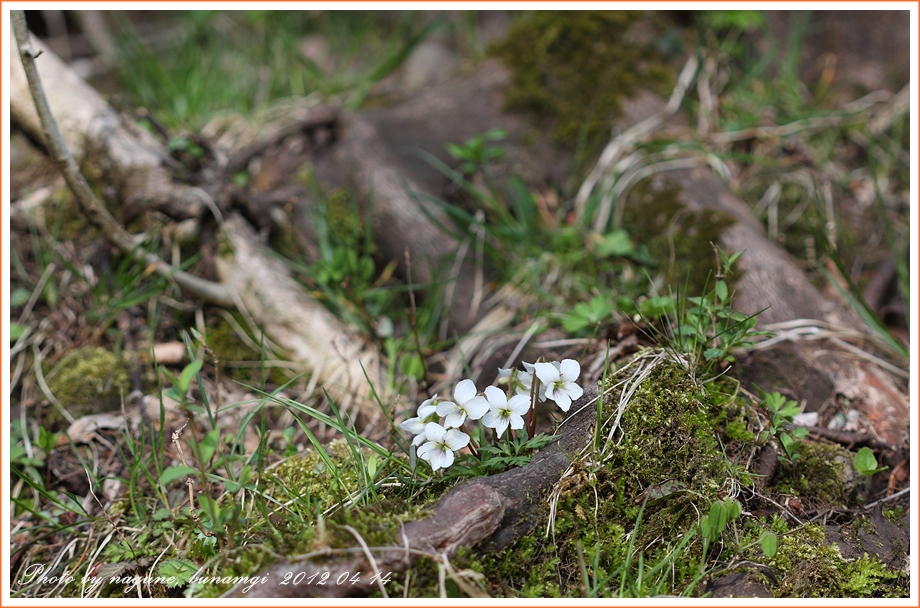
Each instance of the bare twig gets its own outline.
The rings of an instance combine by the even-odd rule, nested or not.
[[[155,255],[138,248],[134,238],[117,222],[96,197],[63,140],[57,124],[52,114],[42,86],[34,60],[39,55],[34,50],[30,40],[24,11],[11,11],[12,24],[24,70],[51,158],[59,168],[85,216],[121,252],[150,267],[163,276],[169,277],[183,290],[212,304],[225,307],[233,307],[233,300],[229,291],[222,285],[205,280],[170,266]]]

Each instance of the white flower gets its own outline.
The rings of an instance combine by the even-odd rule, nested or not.
[[[400,428],[411,434],[416,435],[413,439],[412,445],[417,446],[425,441],[425,437],[424,432],[426,423],[435,421],[437,414],[437,405],[442,402],[436,393],[433,397],[422,402],[417,411],[417,416],[406,420],[399,424]]]
[[[512,368],[503,369],[499,368],[499,375],[498,384],[509,384],[513,389],[516,395],[521,395],[530,396],[532,388],[533,372],[533,364],[522,362],[527,371],[522,371]],[[538,395],[542,402],[542,395]]]
[[[424,430],[425,432],[425,421],[420,417],[413,417],[415,418],[410,418],[399,424],[400,428],[411,434],[415,435],[411,444],[418,447],[425,439]]]
[[[530,402],[529,397],[522,395],[515,395],[509,400],[502,391],[494,386],[485,388],[485,394],[490,406],[489,411],[482,418],[482,425],[496,430],[498,437],[501,437],[510,424],[511,429],[522,429],[524,425],[523,415],[527,413],[530,408]]]
[[[454,402],[445,401],[437,404],[437,415],[445,417],[444,426],[450,428],[458,428],[465,422],[466,418],[473,420],[478,420],[488,411],[489,405],[484,397],[477,395],[476,387],[472,380],[464,379],[456,386],[454,392]]]
[[[466,447],[469,443],[470,437],[465,433],[456,429],[446,429],[435,422],[426,423],[424,436],[427,441],[419,448],[417,453],[420,458],[428,461],[434,471],[448,467],[454,462],[454,452]]]
[[[438,394],[434,394],[431,398],[426,400],[421,403],[417,411],[417,416],[422,419],[424,419],[436,413],[437,405],[444,400],[438,399]]]
[[[583,395],[583,389],[575,383],[580,373],[580,365],[576,360],[566,359],[559,364],[553,363],[535,363],[534,372],[545,387],[544,394],[546,398],[552,400],[564,411],[568,411],[573,400],[577,399]]]

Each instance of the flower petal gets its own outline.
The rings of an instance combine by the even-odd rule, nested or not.
[[[466,417],[466,413],[462,410],[458,408],[457,410],[447,415],[444,421],[444,428],[450,429],[460,427],[465,421]]]
[[[446,433],[446,429],[437,423],[431,422],[426,424],[425,429],[425,436],[429,441],[440,442]]]
[[[454,462],[454,455],[452,451],[442,449],[435,453],[430,462],[433,470],[437,470],[440,468],[447,468]]]
[[[472,420],[479,420],[490,408],[489,404],[486,399],[480,396],[477,396],[465,404],[466,415]]]
[[[562,379],[568,382],[575,382],[580,374],[580,364],[576,361],[572,359],[566,359],[561,362],[559,370]]]
[[[417,416],[423,419],[435,413],[437,409],[437,406],[440,402],[436,393],[433,397],[422,402],[417,411]]]
[[[573,401],[578,399],[582,396],[584,392],[583,388],[576,384],[571,383],[564,389]]]
[[[439,449],[436,443],[430,441],[425,443],[417,449],[417,453],[418,457],[428,461],[432,458],[432,454]]]
[[[572,402],[571,398],[565,391],[561,390],[554,391],[554,396],[550,397],[564,412],[568,411],[570,407]]]
[[[524,420],[523,417],[515,414],[512,414],[510,418],[510,427],[515,430],[523,428],[524,424]]]
[[[507,399],[503,391],[494,386],[490,386],[485,388],[485,397],[492,408],[496,408],[504,406],[507,402]]]
[[[436,411],[438,415],[443,417],[452,414],[456,412],[462,411],[457,404],[452,401],[441,401],[437,406]]]
[[[477,392],[475,384],[471,379],[465,379],[458,383],[454,390],[454,398],[458,403],[463,404],[475,397]]]
[[[500,421],[500,416],[497,411],[491,410],[482,417],[481,421],[484,426],[488,428],[496,428]]]
[[[496,433],[499,438],[503,435],[504,431],[508,428],[509,422],[508,418],[504,417],[500,417],[495,427]]]
[[[467,446],[470,442],[470,437],[465,433],[455,429],[451,429],[446,434],[444,440],[448,447],[453,451],[457,451]]]
[[[534,372],[543,384],[547,386],[560,379],[560,371],[551,363],[542,362],[534,364]]]
[[[413,417],[415,418],[410,418],[399,424],[400,428],[414,435],[422,435],[424,438],[425,428],[425,424],[420,417]]]
[[[522,415],[528,412],[530,408],[530,400],[528,396],[520,395],[514,395],[507,403],[508,408],[513,414]]]

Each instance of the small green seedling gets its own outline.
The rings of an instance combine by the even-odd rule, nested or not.
[[[580,302],[573,307],[572,311],[563,318],[562,325],[565,331],[572,334],[579,332],[583,330],[595,328],[598,324],[606,320],[615,309],[615,305],[611,298],[600,296],[596,296],[587,302]]]
[[[444,148],[452,157],[461,162],[460,171],[468,175],[487,166],[490,161],[502,158],[505,154],[505,150],[499,147],[490,146],[488,142],[495,142],[504,140],[509,135],[505,130],[495,128],[470,138],[463,144],[447,143]]]
[[[202,366],[202,360],[197,360],[191,362],[186,366],[178,377],[168,370],[164,368],[162,371],[172,386],[164,391],[165,395],[173,399],[183,405],[187,404],[187,394],[193,380],[200,370]]]
[[[793,418],[801,412],[801,408],[796,401],[789,401],[778,392],[774,392],[764,395],[763,403],[771,412],[771,423],[768,431],[770,435],[777,436],[787,457],[793,462],[801,456],[796,452],[801,445],[801,441],[807,434],[807,429],[793,426]]]
[[[866,447],[862,447],[857,453],[855,458],[854,465],[859,473],[869,478],[873,475],[886,469],[889,467],[878,467],[878,461],[870,448]]]
[[[768,531],[761,534],[759,541],[763,552],[766,557],[773,557],[776,555],[778,548],[778,536],[773,532]]]
[[[741,505],[735,498],[729,498],[723,501],[718,501],[712,504],[709,515],[700,521],[700,532],[705,541],[711,542],[716,542],[728,524],[740,516],[741,510]]]

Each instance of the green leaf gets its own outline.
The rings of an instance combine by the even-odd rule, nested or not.
[[[778,392],[774,391],[774,392],[764,395],[763,401],[764,405],[774,413],[778,413],[785,403],[787,399]]]
[[[634,253],[634,248],[629,233],[622,229],[618,229],[606,234],[601,242],[596,245],[595,253],[600,257],[623,257]]]
[[[723,301],[727,300],[728,294],[727,285],[724,280],[718,280],[715,287],[716,294],[719,299]]]
[[[855,458],[854,465],[858,471],[866,477],[870,477],[875,474],[888,468],[888,467],[879,468],[877,459],[871,449],[867,447],[862,447],[857,453]]]
[[[172,558],[163,561],[159,564],[158,569],[159,574],[165,581],[166,586],[172,588],[178,587],[186,585],[199,570],[198,566],[189,560],[178,558]]]
[[[644,317],[650,320],[654,320],[671,312],[674,310],[674,301],[672,297],[668,296],[656,296],[640,301],[638,305],[638,311]]]
[[[800,413],[801,413],[801,409],[796,401],[788,401],[782,408],[778,413],[781,416],[788,419],[791,419]]]
[[[31,297],[31,292],[21,287],[13,288],[10,298],[10,307],[20,307],[25,305]]]
[[[215,452],[219,442],[220,433],[220,429],[213,429],[205,435],[199,444],[199,455],[201,459],[201,464],[206,465],[209,463]]]
[[[801,444],[801,442],[796,440],[786,432],[780,434],[780,440],[787,455],[790,459],[794,460],[798,457],[795,453]]]
[[[18,340],[25,332],[27,328],[24,326],[14,321],[10,321],[10,341],[12,342]]]
[[[175,480],[186,476],[193,475],[197,473],[196,469],[185,465],[178,466],[172,466],[164,470],[160,477],[160,484],[165,486]]]
[[[366,467],[368,479],[372,482],[375,479],[377,471],[377,460],[375,455],[371,454],[367,461]]]
[[[739,501],[733,498],[728,498],[725,502],[726,507],[727,511],[727,518],[728,522],[733,521],[739,517],[741,513],[741,505]]]
[[[705,350],[703,354],[705,359],[705,360],[709,361],[714,359],[718,359],[722,358],[725,354],[724,350],[720,348],[710,348]]]
[[[764,532],[760,538],[760,545],[765,556],[772,557],[776,555],[778,547],[778,538],[776,534],[772,532]]]
[[[240,472],[239,483],[245,485],[250,481],[253,469],[251,464],[246,464]]]
[[[201,369],[203,362],[202,360],[196,360],[188,364],[183,370],[178,380],[176,387],[180,394],[185,395],[190,387],[192,379]]]

